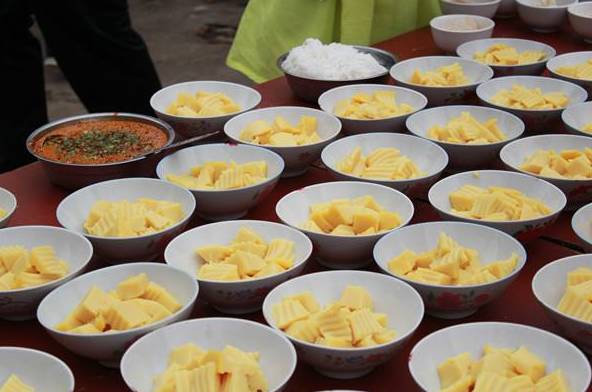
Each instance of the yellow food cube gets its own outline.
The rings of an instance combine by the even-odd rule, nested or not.
[[[116,292],[118,297],[122,300],[127,300],[140,297],[143,295],[149,283],[148,277],[144,272],[135,276],[133,276],[121,282],[117,285]]]
[[[466,352],[447,359],[441,363],[437,368],[438,374],[440,381],[441,388],[446,388],[452,385],[469,374],[471,364],[473,360],[470,353]]]
[[[510,361],[519,374],[528,375],[535,383],[545,375],[545,370],[546,366],[543,360],[529,351],[526,347],[522,346],[510,355]]]
[[[24,382],[15,374],[11,374],[6,380],[0,387],[0,392],[34,392],[34,388],[28,385]]]
[[[373,308],[373,304],[372,299],[368,291],[364,288],[360,286],[356,286],[350,285],[345,288],[339,300],[339,303],[344,306],[345,306],[351,310],[357,310],[365,308],[372,310]]]

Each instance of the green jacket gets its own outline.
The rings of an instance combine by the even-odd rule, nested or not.
[[[315,37],[326,43],[333,42],[340,42],[348,44],[369,45],[428,24],[431,18],[440,14],[439,0],[250,0],[241,20],[236,36],[227,58],[227,65],[232,68],[241,72],[258,83],[280,76],[281,72],[276,68],[276,59],[291,48],[300,45],[306,38]]]

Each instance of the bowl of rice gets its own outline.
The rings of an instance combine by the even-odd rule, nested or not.
[[[392,54],[383,50],[365,46],[346,45],[338,43],[332,43],[325,45],[317,39],[307,38],[302,45],[292,49],[278,58],[277,63],[278,68],[282,70],[293,93],[300,99],[310,102],[316,102],[320,95],[330,89],[344,85],[365,83],[380,84],[387,84],[389,69],[395,64],[396,60]]]

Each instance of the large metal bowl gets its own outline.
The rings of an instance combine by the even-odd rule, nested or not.
[[[292,91],[299,98],[305,101],[312,102],[316,102],[320,95],[326,91],[336,87],[354,84],[386,84],[389,79],[389,70],[397,61],[395,56],[387,51],[371,47],[353,45],[358,51],[372,55],[377,61],[381,65],[386,69],[384,72],[372,77],[367,78],[343,80],[332,80],[308,78],[289,73],[281,66],[289,53],[285,53],[279,57],[276,64],[279,69],[283,72]]]
[[[95,113],[70,117],[51,122],[37,129],[28,136],[26,144],[28,151],[40,161],[50,182],[67,189],[77,189],[95,183],[113,179],[131,177],[150,177],[154,176],[156,165],[164,154],[152,154],[144,155],[125,161],[103,164],[72,164],[47,159],[35,153],[32,147],[33,142],[42,135],[55,129],[72,123],[102,120],[121,120],[144,123],[157,127],[168,136],[165,146],[169,145],[174,141],[175,132],[169,125],[162,121],[152,117],[128,113]]]

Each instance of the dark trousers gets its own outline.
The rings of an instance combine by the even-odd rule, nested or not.
[[[30,31],[34,16],[53,55],[76,93],[89,112],[114,111],[153,114],[148,101],[150,96],[160,88],[160,82],[145,44],[139,34],[132,29],[128,8],[127,0],[0,0],[0,73],[2,80],[0,87],[0,172],[20,166],[33,160],[26,150],[25,140],[31,132],[48,121],[46,106],[42,57],[40,44]]]

